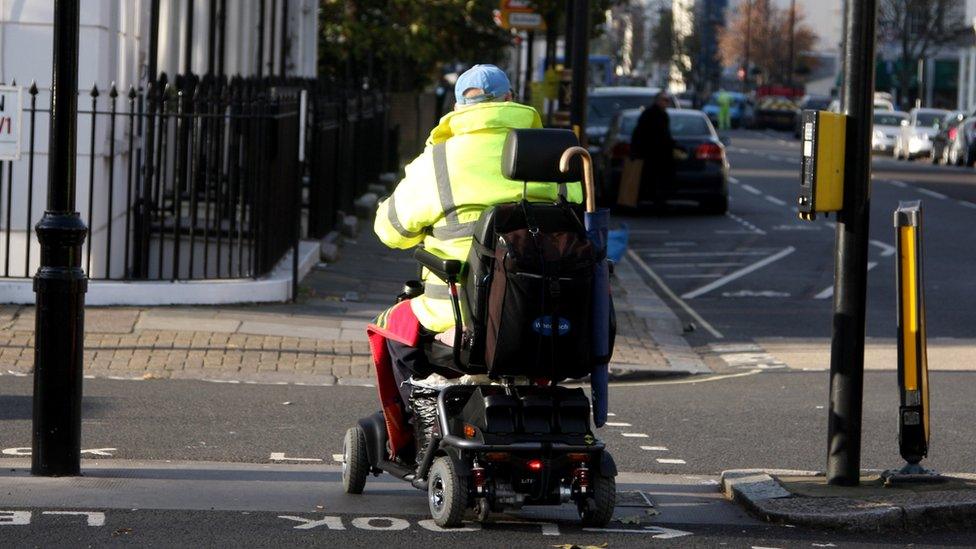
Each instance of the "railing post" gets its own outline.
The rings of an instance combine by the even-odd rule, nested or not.
[[[36,299],[35,355],[32,444],[32,474],[44,476],[74,476],[80,473],[81,415],[84,330],[84,295],[87,289],[87,277],[81,266],[81,249],[87,230],[75,207],[77,157],[76,153],[79,20],[79,0],[55,0],[52,93],[50,120],[47,209],[36,229],[41,248],[41,263],[34,280]]]

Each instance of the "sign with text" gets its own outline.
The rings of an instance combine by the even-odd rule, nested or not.
[[[0,86],[0,160],[19,160],[20,156],[21,130],[21,88],[13,86]]]

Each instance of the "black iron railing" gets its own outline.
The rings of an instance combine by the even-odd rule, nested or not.
[[[321,237],[336,226],[338,210],[351,211],[353,200],[391,166],[385,96],[373,92],[337,93],[312,81],[178,76],[172,79],[163,74],[143,90],[101,90],[95,87],[79,99],[79,135],[78,204],[89,230],[81,261],[90,278],[118,280],[185,280],[259,277],[270,272],[289,250],[297,250],[298,237]],[[50,110],[37,107],[42,93],[33,85],[29,88],[25,118],[26,145],[24,158],[15,162],[0,162],[0,277],[32,277],[40,261],[32,227],[42,216],[43,185],[35,185],[35,165],[46,151],[37,149],[36,134],[45,131]]]

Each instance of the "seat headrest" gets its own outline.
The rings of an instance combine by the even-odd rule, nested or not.
[[[502,175],[508,179],[518,181],[563,183],[580,181],[582,177],[582,160],[576,156],[570,162],[570,170],[566,173],[559,171],[559,162],[564,150],[579,145],[578,139],[572,131],[565,129],[515,129],[509,131],[504,144],[502,158]]]

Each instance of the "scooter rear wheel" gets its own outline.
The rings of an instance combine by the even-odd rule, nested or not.
[[[591,527],[606,527],[612,519],[616,500],[615,478],[595,474],[591,481],[590,486],[593,496],[578,503],[578,512],[584,526]]]
[[[453,528],[461,525],[463,515],[468,505],[468,498],[467,479],[458,473],[455,462],[449,457],[444,456],[435,458],[428,477],[428,502],[431,515],[437,525],[443,528]]]
[[[344,438],[343,449],[342,479],[344,491],[348,494],[362,494],[366,480],[370,470],[366,446],[366,437],[361,427],[357,425],[347,430]]]

